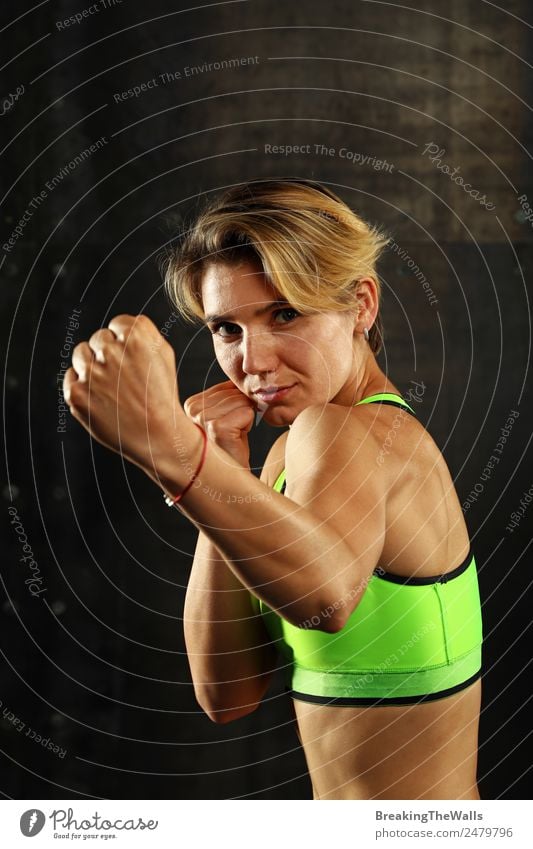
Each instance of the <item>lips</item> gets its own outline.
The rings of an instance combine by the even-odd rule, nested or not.
[[[254,391],[254,395],[261,401],[265,403],[272,403],[280,400],[285,397],[290,390],[296,385],[294,384],[286,386],[279,386],[275,385]]]

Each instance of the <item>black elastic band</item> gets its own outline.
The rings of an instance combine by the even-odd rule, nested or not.
[[[381,579],[398,584],[405,585],[427,585],[439,582],[444,584],[462,574],[470,565],[474,557],[471,546],[467,555],[463,562],[452,570],[446,573],[438,575],[421,577],[411,576],[405,576],[386,571],[378,567],[372,573]]]

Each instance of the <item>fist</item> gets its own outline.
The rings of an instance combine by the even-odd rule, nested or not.
[[[248,434],[254,423],[256,408],[254,402],[239,390],[229,379],[185,400],[184,409],[188,417],[205,429],[209,438],[228,453],[245,468],[249,468],[249,453]]]
[[[96,331],[87,342],[82,342],[74,348],[71,367],[66,372],[63,383],[63,394],[72,414],[98,442],[115,451],[150,473],[154,468],[154,462],[171,442],[178,415],[185,416],[179,402],[174,351],[147,316],[118,315],[106,327]]]

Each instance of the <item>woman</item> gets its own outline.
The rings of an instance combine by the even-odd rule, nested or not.
[[[216,358],[229,380],[178,403],[173,352],[146,317],[119,316],[75,349],[64,392],[73,414],[99,440],[143,468],[200,530],[185,605],[185,635],[196,698],[214,722],[231,722],[258,708],[281,655],[316,799],[479,799],[476,777],[482,630],[476,567],[460,505],[445,460],[409,405],[375,361],[381,345],[380,286],[375,264],[387,240],[323,186],[306,180],[254,181],[230,190],[201,212],[167,269],[167,289],[183,316],[200,318],[212,333]],[[250,472],[248,434],[258,414],[273,427],[288,427],[271,447],[259,480]],[[411,403],[421,399],[419,383]]]

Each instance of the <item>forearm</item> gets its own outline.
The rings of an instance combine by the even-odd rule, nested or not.
[[[332,527],[318,521],[310,510],[273,491],[211,441],[201,473],[180,504],[180,508],[220,551],[241,583],[290,622],[298,624],[320,612],[343,594],[342,576],[349,574],[353,557],[340,536]],[[170,495],[184,490],[198,462],[201,444],[199,432],[193,423],[185,418],[178,422],[179,430],[173,446],[165,446],[156,459],[155,471],[149,474]]]
[[[190,668],[198,700],[203,707],[230,706],[246,710],[259,702],[268,686],[272,672],[276,665],[276,653],[272,645],[264,639],[266,635],[253,610],[249,593],[224,561],[220,553],[208,538],[200,531],[186,595],[184,613],[184,632]]]

